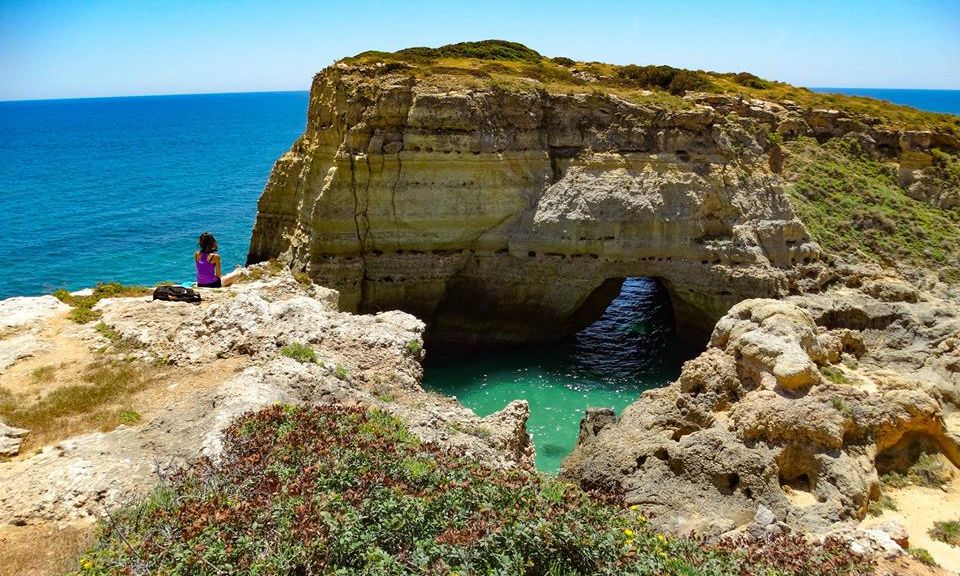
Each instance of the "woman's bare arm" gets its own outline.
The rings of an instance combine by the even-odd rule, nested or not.
[[[222,277],[221,264],[221,257],[217,254],[212,257],[212,260],[215,265],[215,273],[218,278]]]

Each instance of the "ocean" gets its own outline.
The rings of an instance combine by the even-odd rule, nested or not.
[[[285,92],[0,102],[0,297],[48,293],[58,288],[79,289],[103,281],[145,284],[167,281],[183,282],[194,279],[193,253],[197,236],[205,230],[217,235],[226,270],[244,262],[256,211],[257,200],[275,160],[290,147],[305,126],[308,92]],[[818,90],[866,95],[931,110],[960,114],[960,91],[924,90],[884,90],[831,88]]]
[[[193,254],[199,233],[210,230],[217,237],[225,271],[245,261],[258,200],[274,162],[305,129],[308,92],[285,92],[0,102],[0,297],[48,293],[58,288],[79,289],[104,281],[145,284],[167,281],[183,282],[195,279]]]

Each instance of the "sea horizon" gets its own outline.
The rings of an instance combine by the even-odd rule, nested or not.
[[[149,285],[163,281],[186,282],[194,277],[192,255],[199,232],[210,231],[217,235],[226,269],[244,264],[258,202],[274,162],[288,149],[305,128],[309,91],[282,91],[147,95],[5,101],[0,103],[0,150],[5,160],[0,166],[0,226],[8,240],[6,253],[0,254],[0,298],[46,294],[60,288],[75,290],[110,281]],[[885,96],[887,100],[928,110],[960,114],[960,90],[877,89],[823,88],[824,92]]]
[[[47,102],[89,100],[106,100],[144,98],[184,97],[195,96],[240,95],[299,93],[309,93],[310,87],[302,89],[270,90],[247,90],[235,91],[155,93],[151,94],[131,94],[87,96],[52,97],[5,99],[0,99],[0,104],[23,102]],[[805,86],[795,85],[795,87],[805,89],[819,93],[837,93],[858,96],[854,92],[955,92],[960,93],[960,88],[913,88],[891,87],[852,87],[830,86]]]

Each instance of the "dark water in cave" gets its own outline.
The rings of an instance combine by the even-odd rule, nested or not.
[[[526,347],[456,356],[428,357],[425,368],[424,387],[453,396],[482,416],[498,411],[515,399],[527,399],[532,412],[528,423],[536,448],[536,465],[541,471],[556,472],[562,460],[573,449],[584,410],[589,406],[609,406],[619,412],[646,390],[664,385],[678,377],[682,363],[696,355],[697,350],[677,337],[668,294],[656,280],[645,278],[630,278],[624,282],[620,294],[610,305],[601,318],[585,329],[555,344]]]

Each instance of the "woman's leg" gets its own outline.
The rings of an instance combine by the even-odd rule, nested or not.
[[[239,278],[242,269],[238,266],[235,270],[228,274],[221,277],[221,285],[224,287],[228,286],[236,282]]]

